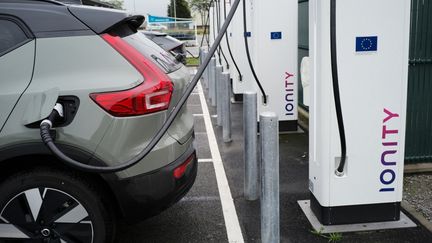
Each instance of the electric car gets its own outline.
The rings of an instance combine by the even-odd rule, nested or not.
[[[182,198],[193,185],[197,172],[197,160],[194,147],[193,118],[185,106],[155,148],[147,156],[132,167],[115,173],[91,173],[69,166],[41,141],[41,122],[51,115],[56,108],[61,107],[61,118],[54,120],[49,134],[60,151],[75,160],[86,165],[106,167],[118,165],[133,158],[142,151],[160,128],[189,84],[190,75],[187,68],[137,30],[144,20],[144,16],[131,16],[121,11],[90,7],[67,5],[48,0],[1,0],[0,5],[0,242],[16,241],[21,242],[113,242],[115,235],[115,227],[118,219],[133,222],[157,214]]]

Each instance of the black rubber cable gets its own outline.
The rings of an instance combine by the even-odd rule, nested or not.
[[[216,0],[217,14],[217,23],[218,33],[220,33],[221,29],[220,31],[221,17],[220,4],[219,0]],[[229,63],[223,50],[221,46],[219,45],[220,54],[222,54],[222,56],[224,60],[227,65],[227,69],[230,69]],[[219,57],[219,62],[221,66],[222,64],[221,57],[220,59]],[[220,55],[218,56],[220,57]]]
[[[247,19],[246,4],[246,0],[243,0],[243,16],[244,36],[245,46],[248,62],[249,65],[255,80],[257,84],[258,85],[263,97],[263,100],[264,104],[267,104],[267,96],[263,87],[257,75],[251,59],[248,40],[247,32],[248,34],[247,25]]]
[[[189,97],[202,76],[204,71],[208,65],[218,46],[221,42],[223,38],[223,34],[227,29],[232,20],[236,10],[241,0],[235,0],[231,10],[216,39],[209,52],[209,55],[204,59],[203,63],[199,68],[186,90],[174,108],[168,116],[166,121],[151,140],[149,144],[135,157],[125,162],[115,166],[109,166],[105,167],[88,165],[75,160],[69,157],[59,150],[55,144],[49,132],[51,127],[49,124],[42,122],[41,124],[40,131],[42,139],[46,145],[51,151],[57,157],[68,165],[82,171],[97,173],[112,173],[125,170],[137,164],[150,153],[166,133],[188,100]]]
[[[237,63],[232,52],[228,36],[227,32],[225,35],[226,38],[227,48],[229,52],[230,56],[237,71],[239,76],[240,81],[244,80],[243,79],[243,76]],[[227,14],[226,7],[226,3],[224,3],[224,17],[226,21]]]
[[[341,159],[339,165],[337,169],[336,174],[341,175],[343,174],[346,161],[346,141],[344,123],[343,119],[340,95],[339,84],[338,70],[337,51],[337,41],[336,36],[337,38],[336,13],[337,8],[336,4],[336,0],[331,0],[330,24],[331,46],[331,63],[333,82],[333,89],[335,105],[338,125],[341,148]]]

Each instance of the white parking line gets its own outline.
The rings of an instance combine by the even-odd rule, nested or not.
[[[203,114],[193,114],[194,117],[203,117],[205,115]]]
[[[228,239],[229,243],[244,243],[244,239],[242,233],[238,218],[234,203],[225,171],[212,124],[210,115],[203,92],[201,82],[198,85],[198,90],[203,111],[204,115],[204,120],[208,138],[216,176],[219,193],[221,200],[222,207]]]
[[[198,163],[212,163],[213,161],[213,159],[198,159]]]
[[[205,202],[216,201],[220,201],[220,198],[216,196],[207,196],[195,197],[191,196],[191,197],[186,196],[180,201],[185,202]]]

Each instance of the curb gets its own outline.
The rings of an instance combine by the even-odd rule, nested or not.
[[[421,213],[416,211],[407,201],[403,201],[401,204],[402,208],[405,210],[413,217],[424,227],[432,233],[432,222],[428,221]]]

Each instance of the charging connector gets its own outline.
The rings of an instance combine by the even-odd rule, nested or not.
[[[43,120],[40,125],[40,133],[42,140],[45,144],[52,143],[53,143],[53,137],[52,139],[51,129],[55,126],[52,124],[54,124],[59,120],[63,119],[64,117],[64,109],[62,104],[58,103],[54,106],[54,107],[51,113],[48,117],[48,118]]]

